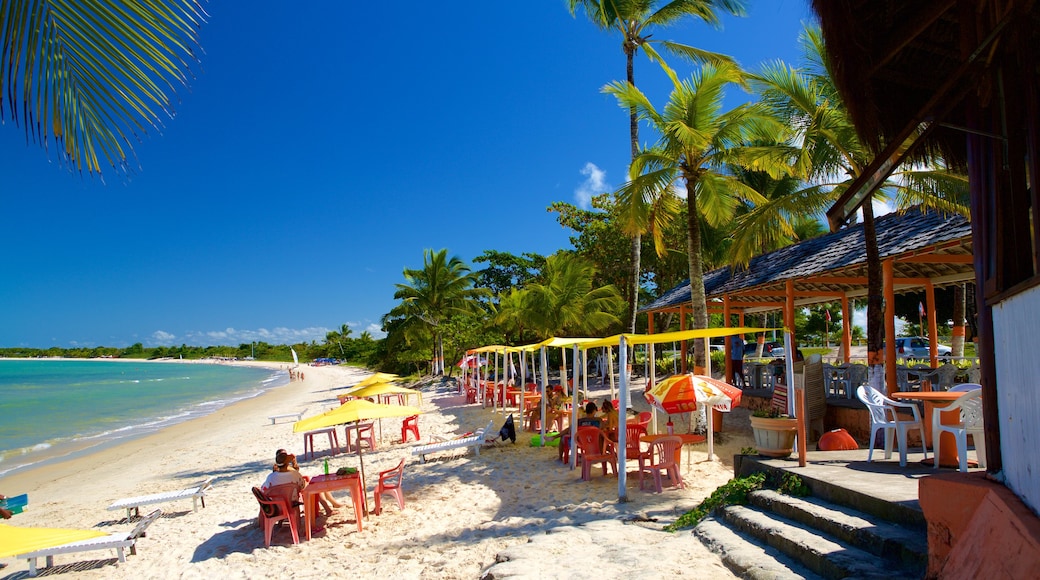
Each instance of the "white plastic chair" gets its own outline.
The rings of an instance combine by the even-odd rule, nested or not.
[[[878,430],[885,429],[885,459],[891,459],[894,434],[898,439],[901,468],[906,466],[907,444],[907,430],[912,429],[919,429],[922,444],[925,440],[923,423],[916,405],[909,403],[902,403],[890,399],[868,385],[863,385],[857,388],[857,397],[867,406],[871,420],[870,449],[868,453],[868,462],[872,461],[875,437]],[[912,421],[901,420],[897,414],[897,409],[909,410],[913,417]],[[927,459],[927,449],[924,448],[924,458]]]
[[[979,467],[985,467],[985,438],[983,428],[981,389],[972,389],[951,404],[944,407],[936,407],[933,411],[932,423],[934,447],[935,467],[939,467],[939,451],[942,431],[955,435],[959,461],[959,468],[961,472],[967,472],[967,434],[973,435]],[[960,423],[953,425],[945,425],[941,423],[941,413],[960,410]]]
[[[977,383],[963,383],[955,385],[948,390],[951,392],[955,392],[970,391],[974,390],[981,389],[981,384]]]

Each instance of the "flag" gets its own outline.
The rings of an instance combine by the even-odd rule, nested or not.
[[[828,323],[831,322],[831,316],[829,310],[825,310],[825,318]]]
[[[919,302],[919,316],[923,318],[925,315],[925,311],[922,302]]]

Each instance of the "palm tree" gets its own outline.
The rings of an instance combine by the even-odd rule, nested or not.
[[[624,309],[624,300],[613,285],[595,287],[593,282],[595,278],[595,266],[576,255],[561,253],[548,257],[538,282],[530,284],[524,291],[526,295],[523,300],[528,326],[536,331],[542,339],[563,333],[586,334],[596,334],[622,322],[616,315]]]
[[[730,221],[741,203],[757,204],[765,200],[760,194],[724,168],[734,165],[763,170],[778,177],[787,170],[771,146],[747,144],[778,142],[785,128],[759,104],[745,104],[728,111],[722,112],[725,89],[732,84],[744,84],[744,73],[732,63],[704,64],[692,79],[676,85],[663,112],[659,113],[639,90],[629,84],[613,83],[603,90],[616,96],[622,107],[635,108],[661,137],[656,144],[636,157],[630,170],[630,181],[615,193],[625,215],[625,229],[650,229],[658,240],[681,201],[677,186],[684,184],[687,209],[687,242],[694,329],[708,328],[708,318],[703,277],[702,220],[715,227]],[[705,367],[704,342],[695,340],[695,366]]]
[[[572,16],[579,7],[583,9],[590,20],[601,29],[620,33],[622,37],[622,50],[626,57],[626,79],[629,85],[636,86],[634,74],[634,56],[640,47],[652,62],[658,62],[673,81],[677,83],[677,78],[652,45],[659,44],[669,52],[693,62],[733,62],[729,57],[670,41],[652,41],[651,36],[655,29],[671,25],[686,17],[697,18],[713,26],[719,26],[718,9],[742,17],[745,13],[744,0],[566,0]],[[628,326],[630,332],[635,332],[639,291],[642,231],[631,231],[631,278],[627,292],[629,301]],[[632,107],[629,116],[631,157],[634,161],[639,153],[639,140],[637,110]]]
[[[801,39],[806,62],[805,70],[794,69],[781,62],[768,65],[751,80],[759,89],[764,103],[795,131],[791,152],[796,175],[808,180],[809,185],[788,195],[773,197],[742,218],[735,241],[737,263],[747,263],[756,249],[775,241],[776,236],[793,236],[795,225],[806,216],[820,216],[862,173],[873,157],[872,152],[862,143],[834,85],[820,30],[812,25],[804,30]],[[894,199],[896,207],[904,209],[916,205],[968,216],[967,177],[945,170],[938,160],[932,168],[914,169],[895,174],[879,189],[878,197]],[[868,281],[867,317],[867,345],[874,383],[880,388],[883,333],[882,272],[874,225],[874,210],[871,202],[862,205]]]
[[[10,1],[0,2],[0,46],[4,52],[0,62],[0,93],[14,100],[0,100],[0,115],[24,124],[28,138],[45,145],[50,137],[57,141],[60,158],[77,169],[100,173],[100,156],[111,165],[125,168],[134,143],[149,127],[158,128],[163,117],[171,116],[169,92],[186,82],[187,62],[195,61],[196,29],[205,15],[197,0],[140,0],[130,3],[113,0],[86,2],[59,2],[52,0],[39,0],[30,2]]]
[[[473,287],[477,275],[457,257],[447,258],[447,249],[437,251],[424,250],[424,265],[422,269],[404,269],[404,276],[408,283],[396,285],[395,299],[401,300],[401,304],[392,309],[387,316],[402,316],[408,320],[407,326],[420,326],[428,328],[434,339],[434,374],[443,374],[443,337],[438,326],[451,315],[472,312],[479,307],[479,299],[488,295],[487,289]],[[415,334],[413,329],[413,336],[423,336],[422,332]]]

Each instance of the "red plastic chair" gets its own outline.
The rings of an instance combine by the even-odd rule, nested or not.
[[[375,509],[373,513],[377,515],[381,514],[381,496],[384,494],[391,494],[395,496],[397,500],[400,510],[404,510],[404,505],[403,492],[401,486],[403,479],[403,469],[405,461],[403,458],[396,467],[379,473],[378,482],[374,494]]]
[[[401,430],[401,443],[407,442],[407,435],[409,432],[414,434],[417,441],[421,440],[418,424],[418,415],[415,415],[404,418]]]
[[[626,451],[625,455],[626,459],[633,459],[637,460],[641,458],[644,453],[641,448],[641,437],[646,434],[646,427],[641,424],[626,424]]]
[[[663,489],[662,471],[669,477],[669,486],[685,487],[674,456],[681,450],[682,440],[679,436],[665,436],[654,441],[649,452],[641,456],[639,462],[640,489],[643,489],[644,475],[652,475],[657,493],[661,493]]]
[[[259,522],[265,533],[265,546],[270,547],[271,539],[275,526],[285,520],[289,523],[293,544],[299,544],[299,508],[293,499],[298,491],[294,484],[287,484],[272,487],[266,493],[257,487],[253,487],[252,491],[260,505]]]
[[[637,423],[645,428],[650,422],[652,418],[652,414],[649,412],[640,412],[637,417]]]
[[[374,423],[370,421],[362,424],[356,429],[356,442],[359,449],[362,441],[366,441],[370,450],[375,450],[376,446],[374,430]]]
[[[617,472],[617,454],[607,449],[608,439],[601,429],[594,427],[578,427],[576,434],[575,441],[579,459],[582,465],[582,479],[586,481],[591,479],[591,466],[597,463],[602,464],[603,475],[607,476],[608,466],[612,466],[615,476]]]

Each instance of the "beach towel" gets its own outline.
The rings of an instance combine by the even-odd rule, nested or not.
[[[499,432],[498,437],[502,442],[508,439],[515,444],[516,440],[516,431],[513,416],[514,415],[510,414]]]

